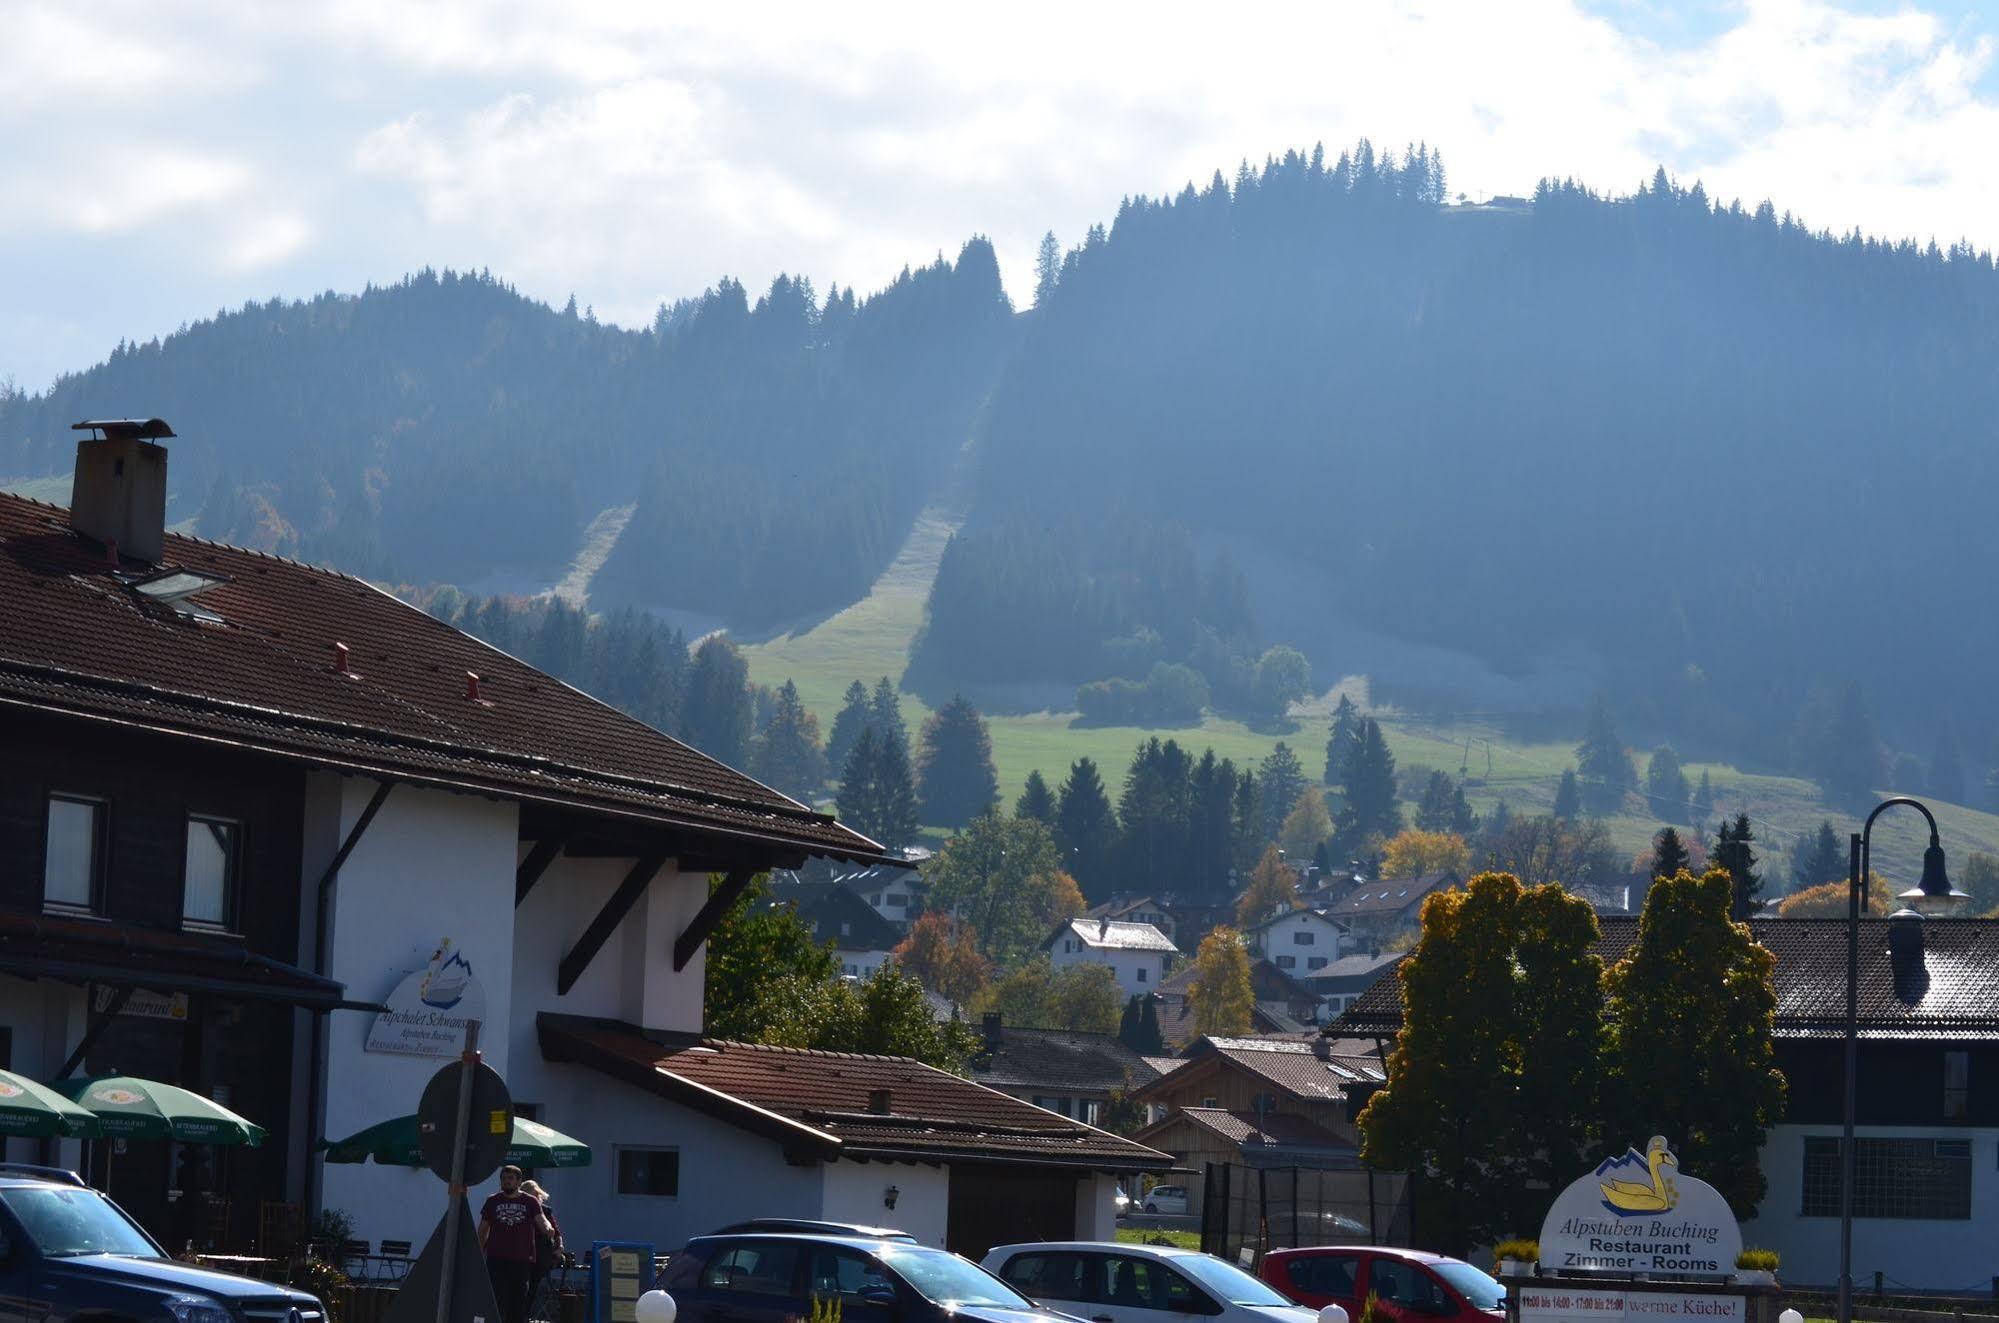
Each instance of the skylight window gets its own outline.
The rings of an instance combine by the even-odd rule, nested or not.
[[[178,613],[206,623],[222,623],[222,616],[192,601],[197,595],[229,582],[228,577],[189,569],[164,569],[153,573],[125,580],[127,587],[151,600],[170,607]]]

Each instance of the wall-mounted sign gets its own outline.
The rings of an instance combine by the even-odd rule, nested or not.
[[[650,1243],[597,1241],[593,1243],[590,1257],[594,1267],[591,1280],[590,1323],[635,1323],[637,1298],[652,1288],[654,1276],[654,1249]]]
[[[440,1057],[456,1056],[462,1048],[467,1020],[486,1020],[484,989],[469,963],[448,938],[440,942],[425,967],[404,976],[383,1000],[386,1012],[375,1017],[365,1047],[370,1051]]]
[[[1520,1323],[1742,1323],[1746,1316],[1746,1300],[1743,1296],[1687,1292],[1573,1288],[1572,1287],[1522,1287],[1518,1294]]]
[[[1712,1186],[1682,1173],[1664,1138],[1654,1136],[1643,1154],[1631,1148],[1569,1185],[1557,1199],[1544,1222],[1539,1241],[1543,1271],[1564,1272],[1599,1270],[1651,1275],[1726,1276],[1732,1272],[1741,1247],[1740,1229],[1730,1207]]]
[[[118,1014],[125,1016],[185,1021],[188,1013],[188,999],[185,993],[164,994],[141,989],[132,989]],[[101,1015],[109,1010],[118,990],[110,986],[100,984],[95,987],[94,1010]]]

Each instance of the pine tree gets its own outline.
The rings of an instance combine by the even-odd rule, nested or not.
[[[1552,817],[1562,821],[1573,821],[1581,814],[1581,798],[1579,782],[1575,770],[1571,768],[1564,771],[1559,783],[1552,810]]]
[[[1650,812],[1670,822],[1684,822],[1688,816],[1691,788],[1675,751],[1668,745],[1661,745],[1651,754],[1646,775],[1645,791]]]
[[[1306,781],[1302,766],[1294,753],[1285,742],[1279,741],[1268,755],[1261,760],[1258,771],[1263,818],[1259,825],[1259,848],[1277,839],[1285,819],[1295,805]]]
[[[871,697],[869,720],[876,730],[886,736],[891,736],[902,745],[906,758],[908,750],[908,732],[901,710],[898,693],[888,677],[884,676],[878,680]]]
[[[1651,876],[1655,878],[1675,876],[1689,866],[1690,856],[1674,827],[1667,826],[1655,835]]]
[[[1711,854],[1713,867],[1726,872],[1731,880],[1733,895],[1730,911],[1732,917],[1739,920],[1748,918],[1757,911],[1763,881],[1756,868],[1758,861],[1752,846],[1754,834],[1747,814],[1739,814],[1732,825],[1725,820],[1719,830],[1717,843]]]
[[[1794,844],[1791,859],[1791,891],[1797,893],[1830,882],[1847,883],[1851,870],[1847,847],[1842,844],[1832,823],[1824,819],[1815,833],[1800,836]]]
[[[1358,743],[1360,720],[1358,710],[1349,697],[1342,693],[1333,715],[1326,747],[1325,767],[1322,780],[1328,785],[1343,786],[1346,763]]]
[[[771,723],[757,746],[752,772],[761,781],[796,799],[805,800],[817,792],[825,780],[826,764],[818,741],[818,719],[802,705],[795,684],[788,678],[776,693]]]
[[[1611,718],[1607,697],[1599,693],[1591,704],[1585,736],[1576,749],[1578,778],[1581,784],[1584,807],[1594,814],[1606,815],[1617,812],[1636,781],[1630,757],[1618,736]]]
[[[1947,728],[1939,733],[1929,770],[1929,792],[1933,797],[1952,803],[1965,804],[1966,786],[1960,745],[1953,730]]]
[[[845,767],[847,759],[862,730],[870,723],[871,711],[867,688],[858,680],[853,680],[844,693],[843,704],[833,723],[826,745],[825,754],[827,765],[837,773]]]
[[[903,848],[915,837],[918,825],[917,802],[906,758],[898,741],[880,738],[872,726],[865,728],[849,754],[836,800],[839,817],[851,827],[891,850]]]
[[[1391,838],[1402,830],[1401,814],[1395,800],[1396,788],[1395,762],[1376,719],[1366,717],[1362,722],[1357,749],[1345,772],[1343,804],[1336,822],[1335,839],[1344,851],[1351,852],[1366,848],[1369,840]]]
[[[1138,994],[1129,999],[1121,1016],[1118,1038],[1121,1043],[1140,1055],[1162,1055],[1165,1048],[1152,996],[1148,994]]]
[[[1815,760],[1815,775],[1827,800],[1836,805],[1855,806],[1865,803],[1877,784],[1881,771],[1881,746],[1871,716],[1856,684],[1847,686],[1828,724],[1818,737]]]
[[[916,786],[908,760],[906,742],[899,738],[884,738],[879,755],[879,777],[881,813],[880,834],[873,837],[887,848],[899,850],[913,842],[918,834],[920,821]]]
[[[1054,830],[1064,867],[1076,878],[1086,897],[1094,903],[1108,897],[1115,885],[1114,859],[1119,829],[1099,773],[1092,759],[1083,756],[1074,762],[1058,793]]]
[[[1125,877],[1142,879],[1165,890],[1187,890],[1195,883],[1187,867],[1192,837],[1190,760],[1177,741],[1152,738],[1138,746],[1126,775],[1117,808],[1120,826],[1119,867]]]
[[[1458,830],[1456,823],[1458,807],[1463,803],[1461,794],[1454,795],[1455,784],[1448,774],[1440,770],[1433,770],[1427,779],[1421,793],[1416,811],[1415,824],[1418,829],[1436,832],[1449,832]]]
[[[1057,810],[1056,799],[1039,770],[1035,769],[1030,771],[1021,794],[1015,804],[1015,817],[1034,819],[1053,828],[1057,821]]]
[[[1703,770],[1691,801],[1691,825],[1704,831],[1706,821],[1714,814],[1714,795],[1709,773]]]
[[[1239,775],[1230,759],[1217,759],[1212,749],[1208,749],[1190,775],[1189,796],[1190,834],[1187,876],[1192,879],[1194,891],[1204,895],[1222,894],[1235,860],[1237,831],[1234,810]]]
[[[961,828],[993,807],[998,798],[998,782],[989,733],[980,712],[959,694],[930,716],[922,731],[917,758],[921,820],[935,826]]]
[[[1048,299],[1059,283],[1062,261],[1060,245],[1053,231],[1045,233],[1038,246],[1036,262],[1036,282],[1034,303],[1037,308],[1045,307]]]
[[[748,684],[747,664],[733,644],[719,633],[704,640],[693,656],[689,682],[684,724],[689,744],[721,762],[739,768],[747,765],[753,718],[753,706]]]

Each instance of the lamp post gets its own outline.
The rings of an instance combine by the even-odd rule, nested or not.
[[[1876,818],[1891,806],[1906,805],[1917,809],[1929,823],[1930,835],[1919,886],[1896,897],[1904,907],[1923,915],[1945,916],[1960,909],[1970,896],[1954,888],[1948,877],[1936,821],[1929,808],[1914,798],[1899,796],[1884,800],[1869,813],[1861,831],[1850,836],[1850,858],[1841,1164],[1840,1232],[1840,1273],[1837,1313],[1838,1323],[1852,1323],[1852,1228],[1856,1157],[1855,1130],[1857,1081],[1859,917],[1866,904],[1866,886],[1870,876],[1871,832]]]

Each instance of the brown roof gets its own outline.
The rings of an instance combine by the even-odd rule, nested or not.
[[[1326,912],[1334,918],[1375,917],[1397,914],[1421,903],[1432,891],[1448,889],[1459,882],[1458,874],[1446,871],[1409,879],[1391,880],[1376,879],[1357,884]]]
[[[1167,984],[1161,984],[1162,990],[1154,994],[1157,1017],[1163,1040],[1169,1051],[1176,1053],[1183,1051],[1202,1036],[1191,1002],[1184,991],[1167,991]],[[1261,1033],[1283,1032],[1287,1026],[1276,1021],[1260,1003],[1252,1008],[1252,1030]]]
[[[1251,982],[1254,1000],[1261,1001],[1313,1002],[1317,995],[1291,975],[1279,968],[1267,957],[1251,954],[1250,959]],[[1189,960],[1179,971],[1161,981],[1157,990],[1161,993],[1185,996],[1199,976],[1199,965]]]
[[[247,951],[239,941],[195,933],[155,929],[91,918],[0,912],[0,971],[17,976],[85,980],[121,988],[141,988],[157,992],[218,992],[233,998],[277,1001],[318,1010],[345,1005],[342,985],[289,964]]]
[[[1999,1039],[1999,919],[1923,919],[1924,954],[1920,965],[1894,960],[1887,947],[1888,918],[1862,918],[1860,938],[1860,1036],[1874,1038]],[[1751,919],[1752,933],[1775,956],[1776,1033],[1779,1038],[1836,1038],[1843,1035],[1846,979],[1846,921],[1842,919]],[[1402,1016],[1399,971],[1379,978],[1335,1023],[1342,1032],[1363,1036],[1391,1036],[1399,1030]],[[1622,958],[1637,941],[1638,917],[1600,917],[1601,935],[1594,950],[1608,962]]]
[[[1023,1027],[1003,1024],[985,1030],[985,1049],[970,1063],[971,1076],[994,1088],[1060,1090],[1107,1093],[1115,1089],[1135,1089],[1157,1078],[1160,1071],[1113,1035],[1093,1032]]]
[[[537,1017],[541,1048],[546,1059],[583,1064],[778,1142],[789,1152],[807,1159],[858,1158],[992,1162],[1106,1171],[1164,1170],[1172,1165],[1171,1157],[911,1059],[646,1035],[631,1026],[544,1013]],[[870,1110],[871,1096],[885,1089],[890,1097],[886,1115]]]
[[[231,744],[353,771],[610,814],[699,834],[703,846],[729,838],[753,848],[871,860],[881,853],[869,839],[354,577],[192,537],[167,534],[161,564],[223,576],[229,581],[200,594],[198,605],[221,616],[221,623],[199,623],[130,589],[123,580],[155,568],[127,560],[120,578],[99,544],[72,531],[64,510],[16,496],[0,498],[0,703]],[[335,643],[349,645],[349,674],[333,669]],[[479,700],[467,698],[467,672],[479,676]]]
[[[1310,1103],[1344,1100],[1348,1084],[1373,1085],[1385,1079],[1381,1061],[1371,1052],[1351,1042],[1318,1042],[1209,1036],[1201,1040],[1189,1054],[1189,1070],[1204,1067],[1211,1072],[1236,1067],[1293,1098]],[[1155,1098],[1166,1088],[1178,1088],[1192,1081],[1185,1073],[1177,1072],[1134,1094],[1140,1099]]]
[[[1172,1115],[1140,1132],[1140,1136],[1148,1141],[1157,1139],[1161,1132],[1182,1118],[1214,1133],[1234,1144],[1330,1149],[1357,1156],[1357,1148],[1348,1141],[1305,1118],[1276,1113],[1259,1116],[1255,1113],[1217,1108],[1194,1107],[1180,1109]]]

